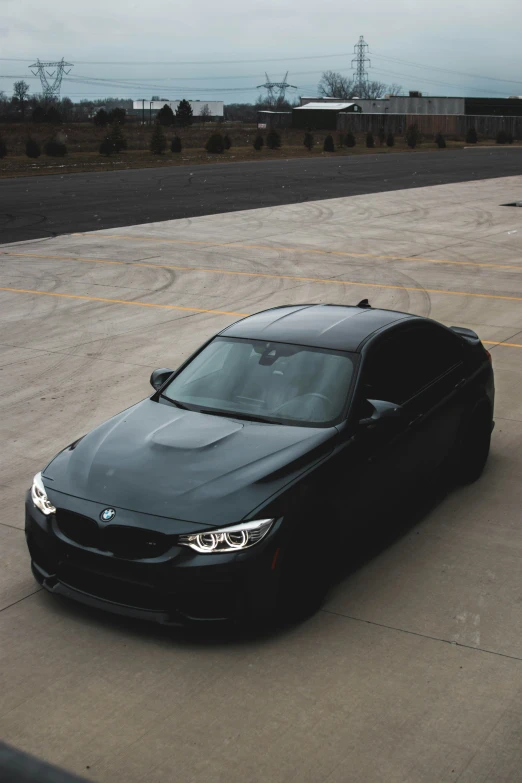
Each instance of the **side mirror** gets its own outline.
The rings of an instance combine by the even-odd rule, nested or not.
[[[372,429],[379,425],[382,422],[396,420],[400,418],[401,414],[401,406],[397,404],[385,401],[372,399],[367,401],[374,409],[372,414],[370,417],[362,418],[359,422],[360,426],[368,429]]]
[[[163,385],[174,371],[175,370],[165,368],[161,368],[153,371],[150,377],[150,383],[153,388],[157,391]]]

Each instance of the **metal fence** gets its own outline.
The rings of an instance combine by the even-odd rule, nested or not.
[[[495,139],[501,129],[511,134],[517,139],[522,138],[522,117],[506,116],[474,115],[427,115],[405,114],[363,114],[339,113],[337,129],[347,132],[351,130],[354,134],[371,132],[377,135],[383,127],[386,133],[393,133],[400,136],[404,134],[410,125],[416,124],[423,135],[434,135],[439,132],[448,137],[464,137],[470,128],[475,128],[479,136]]]

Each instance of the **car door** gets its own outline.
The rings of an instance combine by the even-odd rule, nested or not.
[[[400,456],[399,471],[408,484],[430,474],[441,464],[454,442],[462,413],[463,398],[459,391],[465,382],[463,347],[459,339],[444,327],[435,323],[427,322],[401,329],[388,339],[378,344],[374,353],[374,361],[377,365],[377,388],[370,391],[380,400],[383,393],[389,400],[400,405],[407,432],[403,434],[404,442],[408,449],[408,454]],[[370,384],[375,382],[370,364]]]
[[[413,400],[420,386],[415,372],[410,372],[411,364],[410,358],[411,346],[409,331],[403,328],[395,328],[392,333],[373,341],[364,352],[357,398],[355,402],[355,428],[358,421],[372,415],[377,401],[397,405],[397,415],[376,422],[375,426],[363,426],[356,436],[359,446],[361,463],[364,467],[359,484],[364,496],[375,504],[378,511],[390,504],[416,480],[417,458],[416,430],[412,425],[418,413]]]
[[[460,340],[446,328],[433,322],[428,322],[413,329],[405,337],[405,357],[408,363],[403,369],[406,379],[406,385],[403,396],[412,395],[402,403],[411,417],[409,425],[414,439],[415,469],[420,477],[432,475],[448,455],[455,441],[465,407],[465,390],[467,370],[465,364],[464,346]]]
[[[462,350],[459,339],[445,328],[434,323],[427,322],[416,325],[400,325],[372,340],[364,350],[350,416],[345,428],[341,428],[340,442],[345,444],[321,474],[321,485],[330,491],[340,517],[349,520],[357,517],[364,522],[370,516],[380,515],[384,518],[398,498],[408,493],[423,477],[432,473],[448,453],[454,441],[464,406],[463,382],[465,375]],[[372,426],[361,426],[359,422],[371,416],[374,409],[371,400],[393,403],[400,409],[400,413]]]

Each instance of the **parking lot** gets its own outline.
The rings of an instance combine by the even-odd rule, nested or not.
[[[204,783],[385,781],[389,783],[519,781],[522,753],[522,210],[501,205],[522,199],[521,176],[301,203],[0,245],[0,491],[0,737],[22,749],[96,781],[130,783],[177,781]],[[490,460],[480,482],[453,492],[380,546],[379,540],[333,590],[322,610],[309,621],[272,634],[231,637],[160,629],[102,614],[45,594],[32,578],[23,533],[23,498],[32,477],[58,450],[110,416],[149,394],[149,374],[157,367],[175,367],[209,336],[243,315],[284,303],[323,302],[354,304],[366,296],[376,306],[412,312],[476,330],[492,354],[497,386],[496,423]]]

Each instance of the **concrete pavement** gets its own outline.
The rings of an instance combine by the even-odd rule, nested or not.
[[[510,783],[520,778],[522,663],[522,399],[522,211],[499,205],[522,198],[522,176],[260,209],[0,246],[0,432],[2,436],[0,539],[0,736],[16,746],[99,782],[233,781],[439,783]],[[56,451],[104,419],[149,394],[148,375],[156,366],[175,366],[206,338],[244,313],[287,302],[356,302],[367,296],[374,305],[402,309],[475,329],[492,352],[497,384],[496,426],[490,462],[479,483],[456,491],[384,542],[374,540],[331,594],[323,610],[305,624],[259,638],[228,639],[165,631],[95,613],[44,594],[31,578],[23,534],[22,496],[32,477]]]

